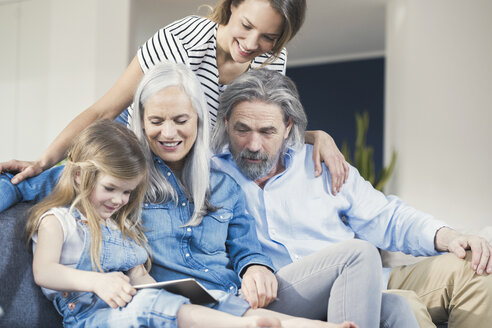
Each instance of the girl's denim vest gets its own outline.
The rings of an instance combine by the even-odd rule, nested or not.
[[[126,271],[141,264],[145,263],[147,256],[146,250],[128,238],[124,239],[119,229],[101,225],[102,233],[102,239],[100,257],[100,263],[104,272]],[[65,326],[77,326],[99,309],[110,308],[107,304],[94,293],[90,292],[58,292],[53,301],[56,309],[64,318],[63,322]],[[76,267],[77,270],[94,271],[91,262],[90,250],[91,240],[88,226],[80,219],[80,214],[76,210],[71,213],[76,219],[77,224],[81,226],[85,233],[84,242],[84,248],[82,254]]]

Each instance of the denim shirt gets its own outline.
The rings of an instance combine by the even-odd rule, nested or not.
[[[171,201],[161,204],[144,203],[143,210],[143,219],[145,230],[153,255],[151,274],[157,281],[194,277],[207,288],[223,290],[236,294],[241,284],[240,275],[245,267],[252,264],[258,264],[273,268],[270,258],[263,254],[256,234],[255,219],[245,211],[245,197],[239,185],[227,174],[212,170],[210,176],[210,203],[220,208],[215,212],[205,215],[200,225],[192,227],[184,226],[190,219],[194,208],[178,185],[177,180],[172,171],[159,158],[155,158],[157,166],[178,193],[178,200],[177,204]]]
[[[183,227],[189,220],[193,211],[193,207],[179,186],[176,177],[160,158],[155,157],[157,166],[175,189],[178,195],[178,200],[176,204],[172,201],[160,204],[144,203],[142,217],[146,235],[152,252],[152,266],[150,274],[158,281],[193,277],[209,289],[217,289],[236,294],[241,286],[240,276],[248,265],[255,264],[263,265],[274,271],[272,262],[268,256],[264,255],[256,233],[255,220],[246,210],[245,197],[239,185],[227,174],[212,170],[210,174],[210,203],[220,208],[215,212],[205,215],[201,224],[195,227]],[[20,201],[40,201],[56,186],[64,166],[58,166],[45,171],[36,177],[25,180],[17,185],[12,185],[9,180],[12,175],[0,174],[0,212]]]

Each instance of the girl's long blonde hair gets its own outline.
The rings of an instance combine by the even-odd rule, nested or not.
[[[26,230],[27,239],[29,243],[38,227],[40,217],[53,207],[70,206],[70,213],[75,207],[85,215],[91,238],[91,244],[90,248],[92,267],[103,272],[100,262],[100,252],[102,236],[100,223],[100,219],[90,201],[90,197],[99,176],[104,174],[121,179],[133,179],[141,175],[142,179],[136,189],[131,192],[128,203],[116,212],[111,218],[121,231],[124,238],[130,238],[148,249],[146,237],[143,233],[141,222],[142,203],[147,188],[148,174],[147,162],[139,142],[134,133],[122,125],[108,120],[102,120],[93,124],[80,133],[73,143],[68,153],[67,160],[60,179],[53,191],[44,199],[30,210]],[[150,258],[145,265],[150,266]],[[74,180],[78,176],[78,183]]]

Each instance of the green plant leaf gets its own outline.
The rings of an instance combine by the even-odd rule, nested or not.
[[[356,136],[355,147],[353,157],[351,155],[350,149],[347,142],[343,142],[342,148],[342,152],[347,162],[356,167],[362,177],[371,183],[377,189],[382,191],[384,186],[389,179],[393,171],[397,157],[396,152],[393,151],[391,160],[388,167],[383,167],[376,178],[375,166],[373,157],[374,155],[374,148],[366,145],[366,137],[369,126],[369,115],[366,110],[362,114],[358,113],[355,114],[356,128]]]

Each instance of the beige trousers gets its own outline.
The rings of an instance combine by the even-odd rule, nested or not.
[[[446,254],[429,258],[412,265],[396,267],[391,270],[388,286],[389,292],[404,296],[413,308],[418,321],[421,327],[435,327],[434,323],[442,323],[448,321],[448,328],[469,328],[492,327],[492,275],[485,274],[478,276],[471,268],[471,252],[467,252],[465,260],[460,259],[453,254]]]

